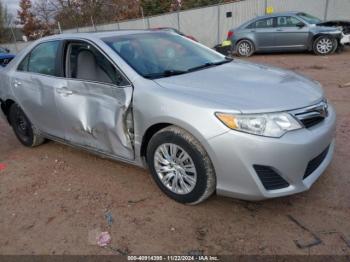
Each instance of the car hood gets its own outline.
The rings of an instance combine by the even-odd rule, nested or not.
[[[274,112],[290,110],[306,107],[320,102],[323,98],[323,91],[318,83],[293,72],[264,65],[250,63],[238,60],[235,60],[230,63],[182,75],[175,76],[154,80],[162,87],[194,97],[214,103],[233,110],[238,110],[243,113]]]
[[[329,20],[322,22],[317,24],[317,25],[326,26],[350,26],[350,21],[346,20]]]
[[[333,27],[342,28],[344,34],[350,34],[350,21],[340,20],[330,20],[332,21],[328,21],[320,23],[317,25],[320,26]]]

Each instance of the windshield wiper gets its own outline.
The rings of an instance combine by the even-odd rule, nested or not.
[[[162,72],[158,73],[153,73],[144,75],[145,78],[150,79],[154,79],[166,77],[174,76],[188,73],[206,68],[221,65],[233,61],[233,59],[228,57],[227,56],[224,60],[217,62],[213,63],[213,62],[206,63],[202,65],[188,69],[189,70],[166,70]]]
[[[199,66],[194,67],[189,69],[188,72],[198,71],[199,70],[211,67],[220,65],[232,62],[233,60],[232,58],[226,57],[225,60],[217,62],[213,63],[215,62],[209,62]]]
[[[153,73],[145,75],[144,76],[145,78],[152,79],[158,78],[167,77],[188,73],[188,71],[178,70],[165,70],[165,71],[158,73]]]

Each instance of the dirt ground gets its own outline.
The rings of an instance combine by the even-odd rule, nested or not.
[[[324,57],[318,57],[311,54],[291,54],[257,55],[248,60],[284,67],[304,74],[321,82],[331,103],[335,105],[338,116],[336,153],[333,162],[325,173],[308,192],[289,197],[254,203],[214,196],[199,206],[187,206],[176,203],[163,195],[152,180],[148,172],[125,164],[102,159],[95,156],[51,141],[36,149],[27,149],[20,145],[10,128],[4,121],[0,121],[0,206],[0,254],[160,254],[187,254],[191,253],[220,254],[350,254],[350,86],[342,86],[350,81],[350,48],[343,53]],[[108,231],[113,239],[109,248],[101,248],[88,239],[97,231]],[[297,244],[315,244],[308,248],[299,248]],[[293,218],[306,227],[301,227]]]

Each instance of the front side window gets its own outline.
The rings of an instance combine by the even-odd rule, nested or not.
[[[201,46],[177,34],[165,32],[155,32],[153,33],[143,33],[117,36],[101,39],[108,45],[138,73],[144,77],[152,79],[171,76],[177,74],[184,74],[207,67],[216,66],[229,61],[225,57],[207,48]]]
[[[290,16],[284,16],[282,17],[278,17],[277,20],[277,26],[280,27],[297,27],[298,24],[303,23],[300,20],[294,17]]]
[[[51,41],[53,42],[48,42],[40,44],[31,52],[29,56],[24,59],[19,66],[19,70],[31,72],[46,75],[53,76],[57,76],[56,64],[57,54],[59,46],[59,41]]]
[[[129,84],[129,83],[126,79],[106,57],[98,50],[89,43],[81,42],[73,43],[68,45],[67,59],[66,64],[66,75],[68,78],[98,82],[102,83],[113,84],[120,86],[125,86]]]

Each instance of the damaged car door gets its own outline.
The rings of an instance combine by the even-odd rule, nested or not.
[[[62,138],[64,134],[64,131],[58,116],[55,104],[55,93],[65,85],[65,81],[60,78],[59,65],[59,58],[58,60],[61,41],[48,41],[38,45],[22,60],[17,69],[15,75],[14,73],[11,79],[11,86],[14,94],[18,102],[31,120],[35,127],[39,129],[41,132]]]
[[[133,126],[131,106],[133,90],[132,86],[123,73],[112,63],[110,59],[90,43],[81,41],[66,42],[65,49],[65,73],[67,81],[67,86],[57,94],[56,100],[58,111],[65,129],[65,139],[71,143],[109,155],[131,160],[134,159],[134,155],[132,134]]]

